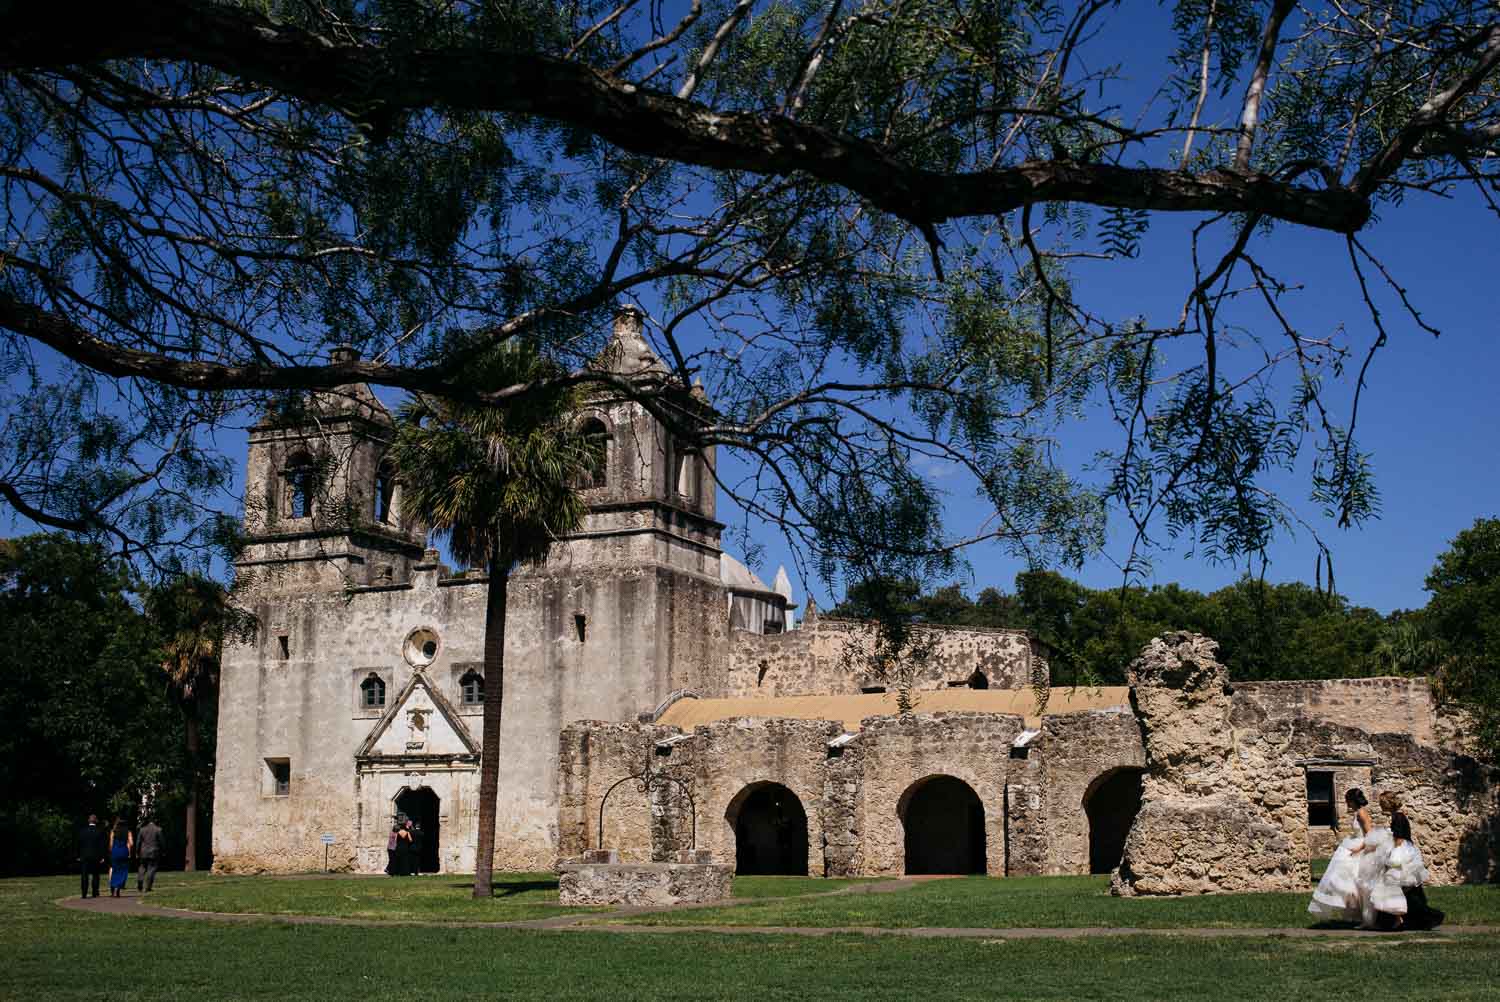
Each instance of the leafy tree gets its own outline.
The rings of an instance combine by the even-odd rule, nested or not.
[[[1115,501],[1145,544],[1163,527],[1216,557],[1256,552],[1296,514],[1262,482],[1312,449],[1311,501],[1346,525],[1378,510],[1367,460],[1329,387],[1366,377],[1353,352],[1372,356],[1390,333],[1378,289],[1400,300],[1411,327],[1426,325],[1361,237],[1380,220],[1462,185],[1488,200],[1500,163],[1500,25],[1490,0],[1300,9],[1289,0],[1174,0],[1162,45],[1114,43],[1136,9],[1106,2],[992,4],[955,0],[697,0],[673,13],[641,0],[619,3],[122,0],[103,6],[7,4],[0,8],[0,167],[7,217],[0,282],[0,358],[12,383],[0,445],[0,495],[17,514],[150,562],[225,542],[227,522],[208,500],[231,476],[209,433],[278,395],[362,381],[507,409],[580,380],[656,402],[702,378],[718,414],[661,407],[677,438],[743,454],[751,468],[725,486],[748,512],[778,521],[853,581],[868,576],[869,553],[944,556],[973,541],[997,540],[1032,558],[1076,559],[1099,541],[1102,502]],[[1071,261],[1133,257],[1156,216],[1198,213],[1179,314],[1155,319],[1093,309],[1075,298]],[[1272,234],[1291,228],[1330,234],[1360,283],[1374,347],[1299,333],[1294,275],[1278,273]],[[658,387],[627,386],[585,368],[619,299],[650,305],[658,353],[673,369]],[[1053,446],[1090,403],[1120,427],[1099,484],[1081,483],[1058,464]],[[495,346],[524,336],[559,363],[544,381],[475,386],[466,371]],[[973,527],[945,528],[930,470],[977,492],[986,509]],[[365,356],[322,361],[344,342]]]
[[[145,611],[160,638],[161,668],[182,715],[188,776],[184,821],[186,870],[196,870],[199,849],[197,823],[200,811],[199,795],[205,770],[201,748],[202,717],[216,711],[220,657],[225,636],[245,636],[253,627],[253,617],[231,605],[229,591],[219,582],[197,575],[189,575],[172,579],[151,590],[146,596]]]
[[[575,485],[587,481],[599,459],[594,443],[572,425],[583,400],[580,391],[557,380],[556,366],[523,342],[513,342],[476,360],[471,377],[479,388],[538,382],[550,387],[503,409],[419,395],[400,409],[392,455],[402,484],[403,508],[447,540],[453,556],[467,565],[487,567],[489,578],[485,618],[483,723],[476,869],[473,896],[491,897],[504,680],[505,622],[510,572],[518,564],[543,560],[555,540],[580,528],[586,508]]]
[[[1480,518],[1469,528],[1458,533],[1448,550],[1440,554],[1425,583],[1431,596],[1423,617],[1448,651],[1437,677],[1442,693],[1474,713],[1477,738],[1492,756],[1500,757],[1500,518]]]
[[[8,847],[3,864],[5,873],[51,871],[73,868],[74,829],[88,813],[129,813],[148,796],[164,806],[182,801],[187,772],[183,761],[182,720],[161,686],[157,632],[132,604],[133,580],[130,568],[96,548],[57,536],[40,535],[0,541],[0,624],[10,641],[12,659],[0,692],[0,709],[8,723],[0,740],[0,752],[12,765],[0,780],[0,834]]]

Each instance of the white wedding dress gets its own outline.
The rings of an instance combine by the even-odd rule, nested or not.
[[[1308,907],[1308,912],[1324,921],[1362,921],[1362,898],[1359,881],[1360,864],[1364,853],[1354,854],[1365,845],[1365,834],[1360,831],[1357,816],[1350,815],[1347,822],[1354,832],[1342,840],[1331,858]]]
[[[1401,845],[1392,847],[1385,856],[1384,863],[1371,888],[1370,901],[1372,910],[1392,915],[1405,916],[1408,910],[1404,888],[1421,886],[1427,882],[1427,872],[1419,849],[1412,841],[1405,841]]]

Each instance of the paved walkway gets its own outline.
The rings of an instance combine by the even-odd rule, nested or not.
[[[650,935],[700,933],[732,935],[777,935],[815,937],[844,934],[917,938],[1003,940],[1129,936],[1181,936],[1197,938],[1245,938],[1268,937],[1302,938],[1427,937],[1433,932],[1379,932],[1340,927],[1324,928],[1143,928],[1115,927],[1031,928],[966,928],[920,927],[900,928],[857,926],[827,927],[685,925],[660,926],[624,924],[616,920],[665,910],[660,908],[619,908],[611,911],[558,915],[542,919],[511,921],[368,920],[326,916],[207,912],[155,906],[142,896],[128,890],[119,898],[61,898],[56,903],[67,909],[113,915],[240,923],[271,922],[299,925],[392,926],[443,928],[476,928],[591,932]],[[825,897],[854,894],[887,893],[909,889],[915,881],[901,879],[858,884],[810,896]],[[1500,926],[1444,926],[1435,933],[1452,935],[1500,933]],[[677,907],[674,911],[764,903],[765,899],[752,898]]]

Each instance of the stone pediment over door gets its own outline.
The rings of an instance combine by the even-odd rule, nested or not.
[[[431,686],[424,674],[416,674],[376,724],[356,754],[356,760],[422,759],[477,760],[480,746],[447,699]]]

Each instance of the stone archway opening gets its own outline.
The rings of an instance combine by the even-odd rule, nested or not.
[[[789,875],[806,876],[808,872],[808,833],[806,813],[798,797],[788,788],[778,783],[768,782],[750,785],[737,795],[726,812],[726,818],[735,834],[736,875]]]
[[[420,830],[416,855],[417,872],[440,872],[440,798],[428,787],[403,790],[395,800],[396,812],[412,820]]]
[[[951,776],[937,775],[920,781],[907,790],[897,807],[905,832],[905,871],[908,875],[931,874],[983,874],[987,872],[987,852],[984,809],[979,797],[967,783]]]
[[[1122,767],[1107,771],[1093,781],[1084,795],[1083,805],[1089,822],[1089,848],[1090,874],[1108,874],[1118,866],[1122,857],[1124,844],[1141,804],[1143,769],[1135,767]]]

